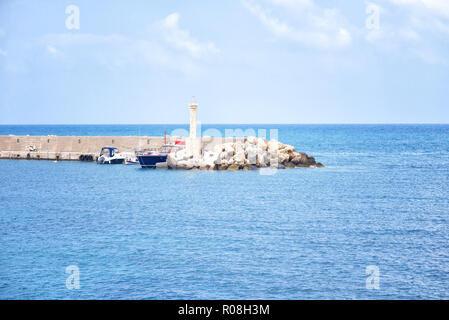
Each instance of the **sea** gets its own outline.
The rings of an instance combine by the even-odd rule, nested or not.
[[[281,125],[271,124],[241,125],[203,125],[202,130],[212,129],[225,135],[226,130],[275,134],[280,141],[294,146],[324,164],[326,168],[301,168],[280,170],[267,174],[259,170],[245,172],[153,170],[131,165],[98,165],[94,163],[26,160],[0,160],[0,299],[449,299],[449,125]],[[187,130],[187,125],[1,125],[0,135],[161,135],[180,129]]]

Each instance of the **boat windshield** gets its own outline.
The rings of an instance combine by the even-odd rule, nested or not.
[[[100,156],[103,155],[109,156],[111,157],[115,156],[113,155],[118,152],[118,149],[114,148],[103,148],[101,151]]]

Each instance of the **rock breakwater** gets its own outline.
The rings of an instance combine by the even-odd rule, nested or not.
[[[274,140],[267,141],[266,139],[253,137],[249,137],[233,142],[229,142],[215,145],[212,150],[206,150],[197,158],[189,154],[188,149],[181,149],[176,152],[170,153],[167,159],[167,167],[170,169],[180,169],[189,170],[193,169],[208,170],[251,170],[268,167],[282,169],[288,168],[303,167],[313,168],[320,167],[324,167],[324,165],[316,162],[314,158],[302,152],[297,152],[294,147]]]

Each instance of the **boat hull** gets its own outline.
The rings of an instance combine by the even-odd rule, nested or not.
[[[155,168],[157,163],[163,163],[167,161],[167,155],[141,155],[137,157],[137,158],[142,168]]]
[[[120,158],[116,158],[114,159],[98,160],[97,163],[100,164],[123,164],[125,160],[125,159]]]

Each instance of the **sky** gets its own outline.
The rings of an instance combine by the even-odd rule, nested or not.
[[[0,124],[115,124],[188,123],[188,105],[193,95],[199,104],[198,119],[204,123],[449,123],[449,0],[375,0],[371,1],[325,0],[196,0],[182,1],[96,0],[57,0],[0,0]]]

